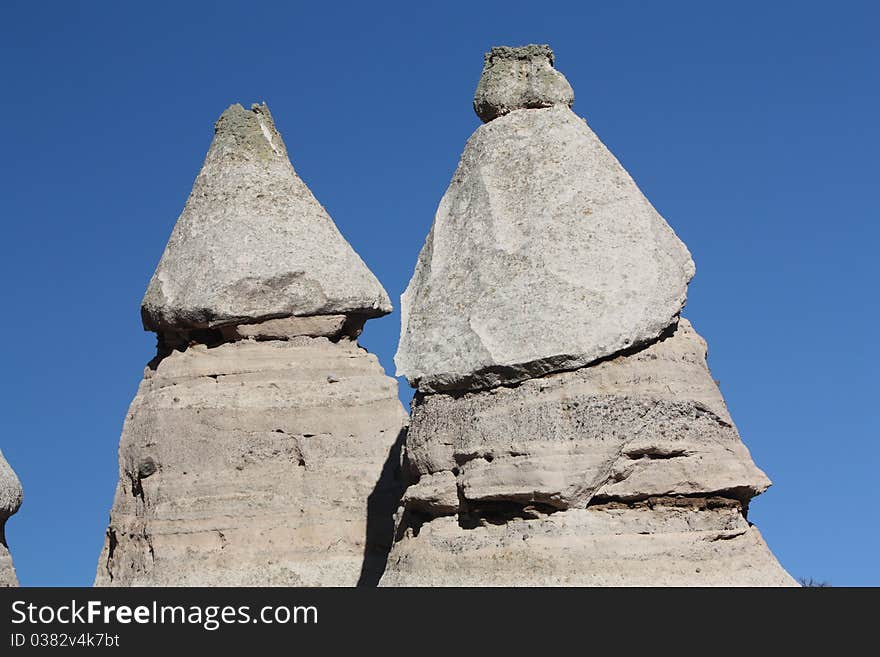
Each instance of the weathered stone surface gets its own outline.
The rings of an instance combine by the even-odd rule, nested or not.
[[[366,319],[361,316],[331,315],[310,316],[277,318],[254,323],[228,324],[214,328],[202,329],[187,328],[179,329],[166,329],[159,332],[159,350],[163,352],[174,349],[182,350],[193,344],[201,344],[214,345],[242,340],[287,340],[297,337],[326,337],[332,340],[337,340],[343,337],[354,338],[360,334]]]
[[[11,556],[7,546],[3,543],[0,543],[0,588],[5,587],[13,587],[18,586],[18,581]]]
[[[119,482],[95,582],[99,585],[255,585],[347,586],[377,582],[393,533],[392,516],[402,492],[398,478],[399,440],[408,418],[397,396],[397,381],[385,375],[376,358],[345,338],[336,343],[323,338],[294,337],[286,341],[240,341],[209,348],[199,344],[170,354],[153,369],[148,368],[126,420],[120,446]]]
[[[18,582],[5,536],[5,525],[8,518],[17,512],[21,505],[23,497],[22,486],[17,476],[0,451],[0,587],[18,586]]]
[[[284,144],[265,105],[255,105],[250,111],[234,104],[217,120],[214,139],[188,200],[149,285],[142,304],[144,327],[156,331],[172,328],[202,328],[289,316],[346,314],[372,317],[390,313],[391,305],[381,285],[336,228],[335,224],[293,169]]]
[[[485,54],[483,71],[475,93],[474,109],[482,121],[487,122],[517,109],[550,107],[556,105],[570,107],[574,100],[573,90],[564,76],[553,68],[554,54],[548,45],[529,45],[522,47],[495,47]]]
[[[557,512],[550,514],[463,526],[454,516],[445,516],[406,531],[405,537],[394,545],[381,586],[792,586],[797,585],[772,556],[757,529],[746,521],[736,503],[725,500],[691,500],[684,498],[623,505],[610,504]]]
[[[459,502],[456,475],[449,471],[442,471],[435,473],[423,473],[415,484],[409,486],[402,500],[403,505],[411,510],[424,511],[434,515],[456,513],[459,509]]]
[[[771,485],[743,445],[706,363],[706,344],[683,317],[661,340],[641,350],[574,371],[554,374],[515,385],[457,395],[433,394],[417,396],[406,444],[406,467],[410,480],[399,516],[399,539],[392,549],[383,585],[621,585],[790,584],[790,579],[745,519],[749,500]],[[436,481],[447,481],[453,475],[456,505],[437,506]]]
[[[449,188],[444,196],[410,282],[401,300],[402,334],[395,361],[399,373],[424,392],[484,388],[580,367],[657,338],[676,318],[686,299],[687,285],[695,270],[688,250],[640,191],[625,170],[583,121],[565,106],[552,108],[515,110],[478,128],[468,142]]]
[[[619,357],[590,367],[526,381],[517,386],[467,393],[459,397],[439,394],[425,395],[414,404],[412,425],[407,440],[407,459],[413,478],[454,472],[460,497],[467,503],[497,502],[536,503],[559,509],[586,507],[595,497],[631,500],[670,495],[725,495],[745,502],[771,485],[765,474],[754,465],[735,428],[706,364],[706,344],[683,318],[670,336],[633,355]],[[419,507],[421,486],[410,486],[405,498],[412,507]]]

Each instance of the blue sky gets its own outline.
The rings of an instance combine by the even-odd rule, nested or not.
[[[575,111],[584,116],[691,250],[698,267],[685,313],[710,344],[710,364],[747,445],[775,485],[752,503],[750,516],[789,572],[842,585],[880,585],[880,527],[873,486],[878,469],[878,367],[871,329],[880,323],[877,195],[880,101],[876,2],[659,2],[229,3],[6,2],[0,8],[0,216],[3,233],[1,448],[25,485],[25,505],[7,524],[7,538],[24,585],[89,585],[93,578],[115,486],[118,434],[155,340],[140,327],[139,302],[210,143],[214,119],[231,103],[268,102],[298,171],[396,301],[404,288],[465,141],[479,123],[470,105],[485,50],[499,44],[550,43],[576,94]],[[368,323],[362,340],[391,373],[399,326],[398,314]]]

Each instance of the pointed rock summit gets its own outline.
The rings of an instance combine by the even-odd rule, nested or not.
[[[393,514],[400,496],[399,452],[408,417],[397,396],[397,382],[385,374],[376,357],[358,346],[356,339],[365,320],[391,311],[387,294],[295,172],[265,104],[248,111],[235,104],[220,116],[208,155],[143,300],[144,325],[158,334],[158,354],[148,366],[125,421],[119,448],[119,478],[95,584],[116,586],[269,585],[335,586],[376,585],[393,537]]]
[[[216,122],[214,139],[186,204],[146,292],[141,308],[145,329],[158,331],[169,328],[204,328],[290,316],[343,314],[374,318],[391,312],[391,304],[384,289],[337,229],[333,221],[293,169],[283,141],[265,104],[252,106],[250,111],[237,104],[230,106]]]
[[[706,343],[680,314],[694,269],[690,253],[587,124],[569,109],[572,95],[547,46],[493,49],[488,55],[473,105],[485,123],[469,139],[402,299],[402,333],[396,360],[399,372],[418,388],[405,447],[406,488],[397,517],[396,537],[381,584],[385,586],[708,585],[794,585],[747,518],[749,501],[771,484],[744,446],[706,363]]]
[[[487,105],[481,96],[495,97],[506,113],[477,129],[468,142],[421,253],[414,274],[401,299],[403,324],[396,361],[398,372],[424,392],[510,384],[547,373],[578,368],[657,339],[681,311],[694,267],[689,252],[608,149],[566,103],[503,102],[486,89],[505,88],[506,78],[532,92],[511,92],[512,96],[551,97],[533,90],[541,82],[531,82],[536,51],[548,70],[564,82],[563,76],[549,67],[552,58],[546,45],[492,50],[477,91],[476,107]]]
[[[5,525],[8,518],[17,512],[21,505],[23,497],[22,487],[18,478],[0,451],[0,587],[18,586],[18,582],[6,540],[5,531]]]

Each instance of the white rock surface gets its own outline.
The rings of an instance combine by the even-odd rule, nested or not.
[[[293,169],[284,144],[265,105],[254,105],[251,111],[232,104],[217,121],[214,139],[185,207],[176,224],[142,303],[144,328],[157,331],[170,328],[202,328],[289,316],[346,314],[373,317],[389,313],[392,307],[385,291],[338,230],[333,221]]]
[[[399,373],[424,392],[484,388],[577,368],[657,338],[673,322],[683,306],[694,266],[688,251],[616,159],[583,121],[563,105],[544,109],[517,109],[480,127],[469,140],[452,181],[441,203],[411,280],[401,300],[402,333],[395,361]]]
[[[5,525],[8,518],[17,512],[21,505],[23,497],[22,486],[17,476],[0,451],[0,587],[18,586],[18,582],[6,540],[5,531]]]
[[[571,107],[574,100],[573,90],[564,76],[553,68],[554,56],[548,45],[532,45],[520,47],[495,47],[485,54],[483,71],[475,93],[474,108],[479,117],[486,122],[517,109],[550,107],[556,105]]]
[[[393,532],[392,516],[402,492],[397,475],[399,442],[408,418],[397,396],[397,381],[385,375],[376,358],[347,339],[334,343],[325,338],[294,337],[286,341],[241,341],[208,348],[201,344],[171,354],[149,369],[130,408],[121,440],[119,481],[105,544],[97,569],[96,585],[129,586],[154,585],[350,586],[378,582]]]

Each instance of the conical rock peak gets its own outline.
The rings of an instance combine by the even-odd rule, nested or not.
[[[479,127],[467,144],[449,188],[442,199],[413,276],[401,299],[402,335],[395,360],[399,373],[424,392],[469,389],[513,383],[555,371],[574,369],[657,338],[676,319],[686,300],[687,285],[696,270],[686,247],[640,191],[634,181],[583,120],[563,105],[549,108],[516,110]]]
[[[237,104],[227,108],[215,125],[215,136],[189,198],[148,287],[142,306],[143,323],[147,330],[194,329],[241,323],[252,323],[280,317],[322,315],[354,315],[367,318],[387,314],[392,309],[387,294],[292,167],[285,146],[266,105],[254,105],[250,111]]]

